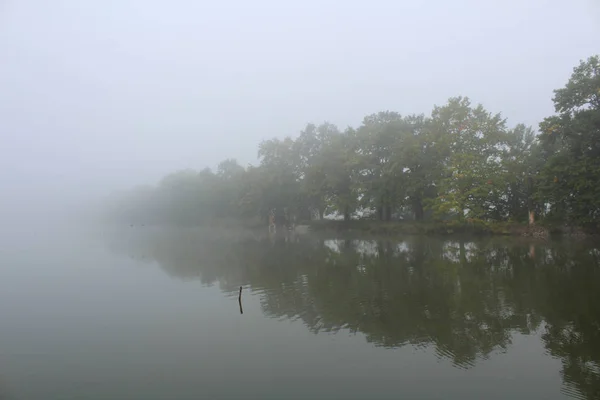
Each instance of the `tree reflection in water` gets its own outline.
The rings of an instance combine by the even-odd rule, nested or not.
[[[346,331],[361,333],[376,346],[397,347],[409,344],[415,346],[434,346],[438,357],[448,358],[459,368],[471,368],[479,361],[509,348],[514,333],[530,334],[539,332],[548,352],[562,361],[563,389],[567,394],[590,399],[600,398],[600,250],[592,244],[584,242],[519,243],[511,239],[448,240],[413,237],[400,241],[383,240],[333,239],[312,236],[290,237],[289,233],[268,237],[241,236],[234,239],[202,234],[189,230],[167,233],[158,231],[140,236],[116,237],[110,244],[113,250],[125,255],[144,254],[147,259],[157,262],[171,276],[186,279],[198,279],[205,284],[219,284],[222,291],[234,293],[241,284],[261,294],[262,312],[271,317],[301,320],[313,333]]]

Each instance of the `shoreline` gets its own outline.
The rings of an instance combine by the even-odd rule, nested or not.
[[[296,228],[302,227],[302,232],[295,232],[304,234],[313,233],[349,233],[391,237],[396,236],[413,235],[446,237],[468,235],[486,236],[525,237],[540,239],[544,240],[553,237],[586,238],[598,237],[599,233],[587,231],[578,227],[560,226],[540,223],[530,226],[524,223],[473,220],[469,222],[453,220],[445,221],[390,221],[368,220],[364,219],[347,221],[327,220],[298,221]],[[204,229],[212,234],[223,231],[245,231],[257,233],[267,230],[267,226],[260,221],[238,221],[227,220],[223,221],[212,221],[206,224],[175,225],[171,224],[142,224],[138,223],[122,224],[128,228],[136,230],[145,227],[159,227],[175,229]],[[278,227],[277,232],[287,231]]]
[[[403,221],[352,220],[348,221],[322,220],[320,221],[307,221],[302,223],[310,226],[311,231],[315,232],[324,231],[347,232],[358,232],[384,236],[405,235],[418,235],[445,236],[467,234],[473,234],[491,236],[531,237],[540,238],[547,238],[551,236],[574,237],[587,237],[596,236],[597,234],[589,233],[578,227],[558,226],[553,226],[542,224],[528,225],[523,223],[507,222],[491,222],[479,221],[467,222],[455,221]]]

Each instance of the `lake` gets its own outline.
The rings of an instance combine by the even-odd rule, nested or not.
[[[162,229],[138,226],[84,231],[67,227],[11,230],[0,234],[0,399],[424,399],[600,399],[600,244],[587,241],[532,241],[519,238],[439,238],[405,237],[392,239],[352,236],[298,235],[191,229]],[[241,304],[237,299],[242,286]]]

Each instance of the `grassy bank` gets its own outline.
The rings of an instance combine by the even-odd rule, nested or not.
[[[324,220],[322,221],[312,221],[308,223],[313,231],[360,232],[377,235],[400,235],[404,234],[425,235],[442,235],[465,234],[488,235],[523,236],[547,237],[551,235],[562,235],[585,236],[584,231],[580,229],[554,226],[541,223],[530,228],[526,223],[504,222],[492,222],[477,220],[471,222],[461,221],[394,221],[386,222],[382,221],[364,220],[340,221]]]

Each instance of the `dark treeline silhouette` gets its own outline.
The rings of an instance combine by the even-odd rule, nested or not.
[[[430,115],[404,115],[387,111],[366,116],[359,127],[342,130],[327,122],[320,125],[308,124],[296,138],[272,139],[259,144],[260,165],[244,168],[231,158],[221,162],[216,171],[178,171],[167,176],[155,187],[141,187],[112,197],[109,208],[110,218],[127,223],[194,225],[228,219],[237,220],[259,219],[266,221],[270,212],[296,216],[299,220],[318,219],[334,211],[347,220],[367,210],[371,217],[386,221],[394,219],[445,220],[473,223],[500,221],[527,222],[530,215],[550,223],[597,229],[600,221],[600,57],[592,56],[577,66],[565,87],[554,91],[555,114],[540,123],[540,134],[522,124],[509,128],[501,115],[488,112],[482,105],[473,106],[466,97],[451,98],[445,106],[435,106]]]
[[[584,242],[556,242],[526,243],[494,238],[473,242],[413,236],[403,241],[342,239],[328,240],[317,235],[296,236],[289,234],[230,240],[215,238],[213,233],[198,234],[196,230],[148,230],[141,232],[122,233],[109,243],[113,251],[129,257],[143,257],[148,262],[157,262],[169,275],[184,279],[197,279],[208,285],[218,283],[223,291],[237,297],[240,284],[261,297],[262,312],[271,317],[299,320],[313,333],[344,330],[361,334],[374,345],[393,348],[407,345],[433,347],[438,357],[449,359],[459,368],[471,368],[480,360],[509,349],[515,334],[539,334],[549,354],[561,360],[564,390],[583,398],[596,399],[600,393],[600,250],[597,245]]]

